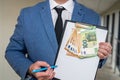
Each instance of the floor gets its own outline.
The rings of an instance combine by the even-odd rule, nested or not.
[[[111,65],[110,67],[110,63],[108,63],[108,60],[105,65],[100,69],[99,69],[97,73],[96,80],[120,80],[120,74],[118,73],[119,74],[115,74],[112,70]]]

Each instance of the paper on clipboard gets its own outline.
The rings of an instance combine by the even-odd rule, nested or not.
[[[55,65],[59,65],[58,66],[55,70],[56,74],[55,77],[61,80],[94,80],[96,73],[99,62],[99,60],[98,56],[93,56],[95,57],[81,59],[73,57],[66,55],[66,50],[63,48],[66,46],[66,42],[67,42],[69,37],[72,30],[73,27],[74,29],[75,25],[76,22],[68,21],[66,23],[65,29],[62,40],[61,45],[58,52],[58,56],[57,54]],[[98,43],[101,42],[105,42],[107,34],[107,30],[106,29],[96,28],[96,35]]]

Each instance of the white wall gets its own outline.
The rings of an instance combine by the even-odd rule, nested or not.
[[[6,47],[9,41],[9,39],[13,32],[15,27],[16,21],[17,18],[21,9],[22,8],[28,6],[30,6],[39,2],[43,0],[0,0],[0,80],[20,80],[19,76],[17,75],[16,74],[12,69],[7,62],[4,57]]]

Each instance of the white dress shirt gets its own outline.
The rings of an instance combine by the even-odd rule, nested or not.
[[[73,10],[74,6],[74,1],[73,0],[69,0],[65,3],[63,4],[59,4],[54,1],[56,0],[49,0],[51,13],[54,26],[55,26],[55,23],[57,19],[58,14],[57,13],[54,8],[57,6],[58,7],[64,7],[65,9],[66,10],[62,11],[62,15],[63,25],[65,22],[65,20],[71,20]]]

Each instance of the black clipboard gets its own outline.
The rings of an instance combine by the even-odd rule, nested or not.
[[[59,46],[58,53],[56,57],[55,64],[55,65],[59,66],[55,69],[56,74],[55,77],[59,80],[82,80],[80,79],[85,80],[94,80],[96,75],[97,67],[98,69],[99,60],[98,56],[94,56],[85,58],[83,60],[81,57],[81,59],[74,56],[75,57],[67,55],[66,56],[66,52],[65,47],[71,33],[73,28],[74,28],[76,23],[79,24],[90,26],[96,26],[96,36],[98,44],[100,42],[105,42],[106,40],[107,34],[107,30],[106,28],[101,26],[88,24],[84,23],[80,23],[73,21],[67,20],[65,23],[63,35],[61,39],[61,45]]]

